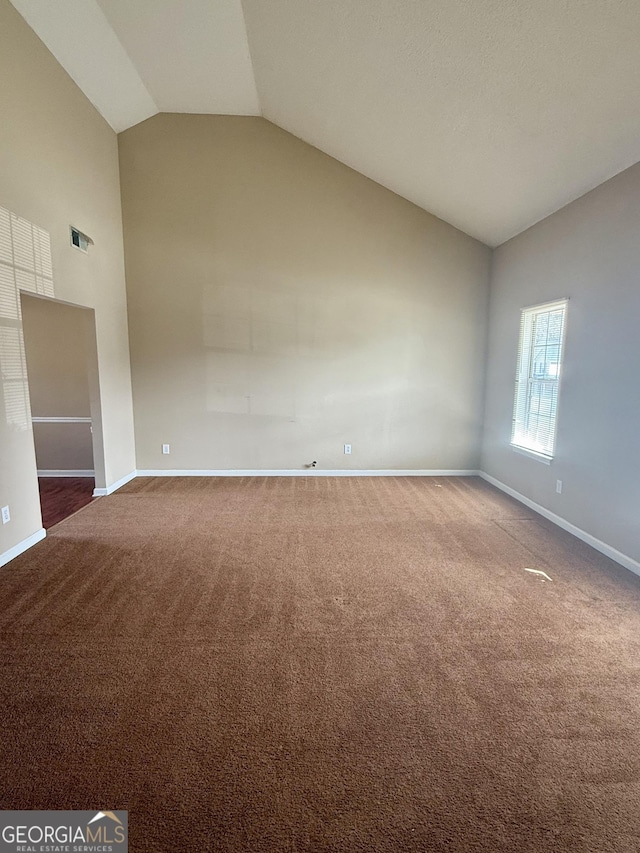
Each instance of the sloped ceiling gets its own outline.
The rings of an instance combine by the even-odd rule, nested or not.
[[[200,0],[11,0],[115,130],[120,131],[158,112],[259,114],[491,246],[497,245],[640,159],[640,2],[631,0],[317,0]]]

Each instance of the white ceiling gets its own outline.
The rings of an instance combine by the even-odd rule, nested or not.
[[[160,112],[180,112],[260,115],[260,110],[242,8],[238,0],[118,0],[97,0],[113,30],[131,58]]]
[[[135,67],[98,6],[93,0],[56,0],[52,2],[37,0],[12,0],[13,4],[85,94],[115,130],[122,130],[156,114],[157,107],[141,80]]]
[[[497,245],[640,159],[640,3],[636,0],[268,0],[178,0],[11,0],[115,130],[120,131],[159,111],[261,115],[489,245]]]

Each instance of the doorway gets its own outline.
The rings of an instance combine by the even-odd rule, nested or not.
[[[93,310],[37,295],[21,292],[21,305],[29,394],[43,527],[49,529],[91,502],[93,498],[97,467],[102,469],[101,434],[99,399],[97,384],[97,359],[95,343],[95,319]]]

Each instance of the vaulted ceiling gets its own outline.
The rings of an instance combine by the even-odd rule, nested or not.
[[[114,129],[119,132],[160,111],[260,115],[491,246],[498,245],[640,159],[640,3],[636,0],[241,0],[11,0],[15,6]]]

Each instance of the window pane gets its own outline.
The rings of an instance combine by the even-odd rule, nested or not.
[[[548,339],[550,343],[560,343],[563,321],[564,311],[555,311],[550,313],[549,324]]]
[[[535,316],[535,329],[534,338],[536,345],[541,344],[545,344],[547,339],[549,321],[549,317],[548,313],[544,313]]]
[[[547,455],[552,456],[556,424],[559,377],[566,302],[555,305],[546,310],[544,306],[539,308],[525,309],[522,313],[512,435],[512,443]]]

